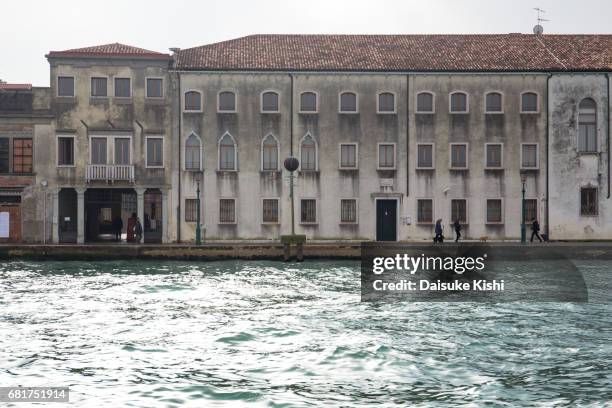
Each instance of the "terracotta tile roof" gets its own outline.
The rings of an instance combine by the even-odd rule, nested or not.
[[[0,90],[31,90],[32,86],[31,84],[16,84],[4,83],[0,83]]]
[[[142,57],[160,59],[171,59],[170,55],[127,45],[118,43],[114,43],[112,44],[108,44],[88,47],[64,50],[65,51],[50,51],[47,55],[47,57],[85,57],[89,56],[98,57]]]
[[[253,35],[179,51],[176,56],[177,68],[188,70],[272,70],[323,71],[517,71],[612,70],[612,35],[560,35],[501,34],[497,35]]]

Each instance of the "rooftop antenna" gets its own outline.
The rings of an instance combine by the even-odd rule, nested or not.
[[[539,35],[543,34],[544,30],[542,24],[542,22],[549,22],[550,20],[542,18],[542,14],[546,12],[546,11],[538,7],[534,8],[534,9],[537,13],[537,23],[533,28],[533,32],[535,35]]]

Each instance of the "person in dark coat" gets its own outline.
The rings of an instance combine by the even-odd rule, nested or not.
[[[456,237],[455,242],[458,242],[461,237],[461,232],[460,232],[462,227],[461,226],[459,219],[456,219],[453,225],[454,225],[454,229],[456,234]]]
[[[434,243],[442,243],[444,238],[443,235],[442,219],[438,219],[436,222],[435,227],[435,232]]]
[[[116,242],[121,240],[121,235],[123,227],[123,223],[122,219],[119,216],[114,219],[112,224],[114,233],[115,233],[115,238]]]
[[[532,228],[532,233],[531,237],[530,242],[534,242],[533,241],[535,235],[541,243],[542,241],[542,239],[539,234],[540,228],[539,221],[538,223],[537,219],[534,219],[532,223],[531,230]]]
[[[142,225],[138,216],[134,224],[134,232],[135,238],[137,243],[141,243],[142,236],[143,230]]]

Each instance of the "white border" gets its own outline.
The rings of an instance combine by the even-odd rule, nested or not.
[[[237,144],[235,138],[228,132],[230,131],[225,131],[222,135],[218,140],[217,145],[218,154],[217,155],[218,162],[217,165],[217,169],[218,171],[227,172],[237,171],[238,167],[237,158],[237,151],[238,149]],[[222,140],[227,134],[231,139],[233,143],[234,147],[234,168],[232,169],[222,169],[221,166],[220,145]]]
[[[281,207],[280,198],[278,197],[269,197],[265,196],[267,197],[262,197],[260,201],[261,205],[261,224],[264,225],[278,225],[280,224],[281,216]],[[277,201],[277,221],[275,222],[268,222],[264,221],[263,217],[264,203],[265,200],[273,200]]]
[[[195,136],[198,139],[200,147],[199,146],[200,155],[199,168],[197,169],[193,169],[189,168],[189,170],[186,166],[186,160],[183,160],[183,170],[186,171],[190,172],[201,171],[203,170],[203,146],[201,137],[194,131],[192,130],[184,140],[183,147],[184,158],[186,158],[186,149],[187,145],[186,144],[188,140],[191,135]]]
[[[520,169],[525,170],[539,170],[540,155],[539,148],[539,143],[535,142],[525,142],[520,144]],[[523,146],[525,145],[535,145],[536,147],[536,166],[534,167],[527,167],[523,166]]]
[[[461,90],[456,90],[449,93],[449,97],[448,108],[449,114],[469,114],[470,110],[469,97],[469,93],[465,91]],[[452,96],[456,94],[464,94],[466,97],[466,110],[464,111],[453,111],[452,108]]]
[[[218,224],[221,225],[236,225],[238,222],[238,213],[237,202],[236,198],[230,197],[219,197],[218,202]],[[224,200],[232,200],[234,203],[234,221],[230,222],[221,221],[221,201]]]
[[[484,166],[485,170],[500,170],[504,169],[504,144],[499,142],[487,142],[489,143],[485,143]],[[501,146],[500,157],[500,166],[489,166],[488,163],[488,146],[490,146],[491,145],[497,145]]]
[[[76,156],[77,158],[76,149],[76,135],[74,134],[56,134],[56,167],[63,168],[72,168],[76,167]],[[59,164],[59,139],[61,138],[72,138],[73,140],[73,155],[72,159],[73,163],[70,165],[63,164]]]
[[[281,96],[279,91],[272,89],[266,89],[260,93],[260,113],[263,114],[271,114],[280,113],[281,101]],[[267,93],[275,93],[277,96],[277,109],[275,110],[264,110],[263,107],[263,96]]]
[[[450,198],[449,207],[449,211],[450,225],[454,224],[454,220],[452,216],[452,201],[455,200],[461,200],[465,201],[466,212],[465,216],[466,216],[465,222],[461,223],[462,226],[467,225],[469,225],[469,199],[464,197],[452,197]]]
[[[338,93],[338,113],[341,114],[358,114],[359,112],[359,96],[357,92],[350,90],[345,90]],[[344,111],[340,108],[342,108],[341,103],[341,96],[345,94],[352,94],[355,96],[356,110],[352,111]]]
[[[355,170],[359,168],[359,143],[355,142],[342,142],[338,143],[338,166],[339,170]],[[354,167],[350,167],[342,166],[341,154],[342,150],[342,146],[344,146],[345,145],[351,145],[355,146],[355,165]]]
[[[182,94],[182,98],[181,102],[182,110],[185,113],[199,113],[203,112],[203,94],[201,91],[194,89],[186,89]],[[195,92],[200,95],[199,96],[200,104],[199,102],[200,107],[199,110],[195,110],[187,109],[185,107],[185,98],[187,93],[189,93],[190,92]]]
[[[449,166],[449,170],[461,170],[461,171],[470,169],[469,168],[469,143],[465,142],[452,142],[454,143],[449,143],[449,160],[448,164]],[[465,146],[465,166],[463,167],[452,166],[452,160],[453,146],[459,146],[461,145]]]
[[[377,143],[377,148],[376,152],[377,156],[377,170],[396,170],[397,168],[397,143],[395,142],[381,142]],[[393,166],[391,167],[381,167],[380,164],[380,146],[382,145],[392,145],[393,147]]]
[[[319,93],[315,91],[307,90],[303,91],[298,94],[298,113],[303,114],[318,114],[319,112]],[[301,98],[304,93],[313,93],[315,96],[315,108],[317,108],[313,111],[303,111],[302,109]]]
[[[56,75],[56,95],[54,95],[58,98],[75,98],[76,96],[76,77],[73,75]],[[73,82],[73,94],[72,96],[66,95],[59,95],[59,79],[60,77],[65,78],[72,78]]]
[[[484,96],[484,113],[489,115],[493,115],[504,114],[504,108],[505,96],[503,92],[496,90],[490,90],[492,91],[487,91]],[[499,94],[501,97],[501,110],[499,111],[489,111],[487,108],[487,97],[492,94]]]
[[[319,200],[315,197],[303,196],[305,197],[300,197],[299,202],[299,224],[302,225],[318,225],[319,221]],[[315,202],[315,221],[313,222],[303,222],[301,217],[302,213],[302,206],[303,200],[314,200]]]
[[[164,98],[165,97],[164,86],[165,80],[164,82],[164,77],[145,77],[145,98],[147,99],[160,100]],[[148,95],[148,88],[147,84],[149,79],[155,79],[160,80],[162,81],[161,88],[161,92],[162,92],[161,96],[157,97]]]
[[[504,225],[505,221],[505,207],[504,198],[502,197],[487,197],[489,198],[485,198],[485,205],[484,210],[485,220],[485,225]],[[501,222],[489,222],[488,219],[488,201],[490,201],[491,200],[500,200],[501,202]]]
[[[434,170],[435,168],[436,157],[435,152],[436,154],[435,147],[435,143],[431,142],[433,143],[416,143],[416,147],[415,152],[416,155],[415,160],[415,169],[420,170]],[[420,167],[419,164],[419,146],[423,146],[431,146],[432,148],[432,166],[430,167]]]
[[[359,199],[354,197],[340,197],[340,214],[340,219],[339,224],[342,225],[355,225],[359,224]],[[343,222],[342,219],[342,201],[344,200],[351,200],[355,201],[355,221],[353,222]]]
[[[159,135],[152,135],[150,136],[145,136],[145,168],[165,168],[165,150],[164,152],[165,144],[164,137]],[[148,163],[148,140],[150,139],[161,139],[162,141],[162,165],[160,166],[150,166]]]
[[[273,133],[269,132],[261,139],[260,146],[260,171],[265,172],[279,172],[280,150],[280,143],[277,137]],[[276,169],[264,169],[264,142],[268,137],[272,137],[276,144],[277,156],[276,165]]]
[[[133,78],[130,76],[115,76],[117,77],[113,77],[112,85],[113,91],[113,98],[124,100],[127,100],[132,99],[133,95]],[[129,86],[129,88],[130,96],[117,96],[116,93],[116,80],[119,79],[129,79],[130,88]]]
[[[238,112],[238,96],[237,92],[233,89],[223,89],[217,92],[217,113],[234,113]],[[233,94],[234,98],[234,109],[232,110],[221,110],[220,107],[220,97],[221,93],[229,93]]]
[[[387,114],[392,115],[397,114],[397,95],[395,92],[389,91],[381,91],[383,92],[378,92],[376,96],[376,108],[377,114],[381,114],[382,115]],[[379,99],[382,94],[391,94],[393,97],[393,110],[391,111],[381,111],[380,108],[380,99]]]
[[[418,225],[435,225],[436,219],[435,202],[433,198],[423,197],[418,197],[415,199],[416,209],[415,207],[416,211],[415,223]],[[426,200],[431,201],[432,205],[432,217],[431,221],[419,221],[419,201],[424,201]]]
[[[528,90],[528,91],[521,92],[519,101],[520,111],[521,114],[539,114],[540,112],[540,98],[541,100],[539,93],[535,91]],[[522,100],[524,94],[535,94],[537,99],[536,102],[536,111],[524,111],[523,108],[523,98]]]
[[[399,222],[400,218],[400,199],[397,197],[375,197],[375,208],[374,206],[375,219],[374,242],[399,242],[400,228]],[[378,200],[392,200],[396,201],[396,233],[395,240],[391,241],[378,241],[377,232],[378,228],[377,205]]]
[[[435,104],[436,96],[434,92],[430,91],[420,91],[415,94],[415,113],[418,114],[434,114],[435,112]],[[418,107],[418,96],[422,94],[428,94],[432,96],[432,109],[431,111],[427,111],[419,110]]]
[[[93,75],[89,77],[89,86],[90,90],[89,97],[91,98],[100,99],[109,98],[111,94],[110,92],[109,94],[109,81],[109,76],[105,75]],[[106,95],[104,96],[94,96],[93,93],[93,84],[92,82],[94,78],[102,78],[106,79]],[[114,95],[114,91],[113,89],[113,93]],[[113,84],[114,86],[114,81]]]
[[[309,131],[300,139],[299,144],[299,170],[301,172],[314,172],[319,171],[319,159],[318,142],[314,136]],[[306,170],[302,169],[302,146],[303,142],[307,136],[311,137],[315,144],[315,169],[308,169]]]

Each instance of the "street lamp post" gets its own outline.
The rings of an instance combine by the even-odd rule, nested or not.
[[[526,210],[525,205],[525,191],[526,175],[521,173],[522,192],[521,215],[521,243],[524,244],[526,243],[526,239],[525,210]]]
[[[194,179],[196,182],[197,186],[196,211],[196,221],[195,244],[197,245],[202,245],[201,238],[201,221],[200,216],[201,210],[200,191],[201,173],[197,171],[194,175]]]

